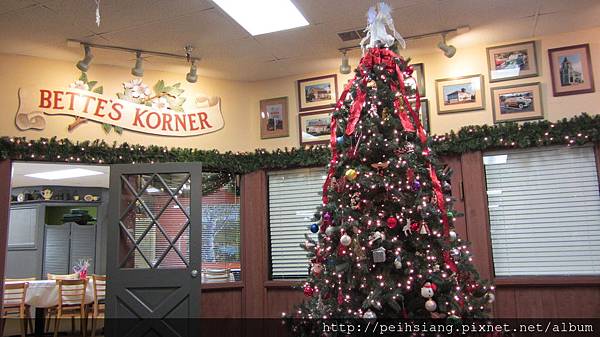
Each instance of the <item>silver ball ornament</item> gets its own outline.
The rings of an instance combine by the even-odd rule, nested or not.
[[[437,305],[436,302],[431,299],[430,298],[427,302],[426,300],[425,306],[426,310],[427,310],[431,312],[435,311],[437,309]]]
[[[346,234],[344,234],[340,239],[340,243],[345,246],[349,246],[350,245],[352,240],[350,236]]]
[[[452,241],[456,241],[457,237],[458,237],[456,232],[454,231],[450,231],[449,234],[449,236]]]
[[[377,315],[372,311],[369,309],[363,314],[363,318],[369,320],[373,320],[377,319]]]

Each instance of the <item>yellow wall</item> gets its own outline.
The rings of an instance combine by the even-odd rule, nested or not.
[[[153,144],[223,150],[246,151],[261,148],[271,149],[298,146],[298,106],[296,80],[326,74],[337,73],[337,69],[311,74],[305,74],[257,82],[241,82],[202,78],[195,85],[185,82],[185,75],[147,70],[143,81],[152,86],[158,79],[164,79],[169,84],[181,81],[184,89],[194,97],[200,94],[221,96],[225,128],[212,134],[184,138],[152,136],[125,130],[122,136],[113,133],[106,135],[98,123],[88,122],[71,133],[67,132],[66,127],[74,117],[52,116],[47,119],[48,127],[43,131],[18,131],[14,125],[14,117],[17,106],[17,91],[19,87],[38,86],[63,87],[74,81],[80,75],[73,63],[30,57],[0,54],[0,135],[34,138],[56,136],[79,140],[92,139],[143,144]],[[465,39],[476,38],[476,34],[468,33],[455,39],[457,44],[467,44],[471,47],[460,47],[452,59],[445,58],[441,52],[412,56],[413,63],[425,63],[426,89],[429,102],[432,133],[442,133],[471,124],[493,124],[492,107],[488,77],[485,45]],[[537,47],[540,76],[521,80],[497,82],[491,86],[501,86],[538,81],[542,83],[542,94],[545,118],[552,121],[586,112],[596,114],[600,112],[600,87],[595,93],[558,97],[552,97],[547,49],[590,42],[595,79],[600,80],[600,28],[588,30],[526,39],[538,41]],[[471,74],[483,74],[485,79],[485,110],[442,115],[437,115],[435,100],[435,79]],[[259,107],[260,99],[289,96],[290,124],[290,137],[261,140],[259,129],[260,116]],[[99,81],[104,87],[104,94],[112,95],[122,90],[121,83],[132,78],[127,68],[97,65],[93,64],[88,73],[90,79]],[[338,74],[338,91],[351,76]],[[358,55],[351,59],[351,65],[356,66]],[[411,57],[409,48],[404,54]]]

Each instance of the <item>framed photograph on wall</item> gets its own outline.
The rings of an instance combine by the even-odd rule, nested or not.
[[[483,90],[484,86],[482,74],[472,75],[452,78],[440,79],[436,80],[436,98],[438,110],[438,114],[461,112],[484,109],[484,99]]]
[[[539,82],[535,83],[531,83],[500,87],[495,87],[491,89],[491,94],[493,105],[493,111],[494,123],[510,121],[517,121],[539,119],[543,119],[543,111],[541,95],[541,87]]]
[[[560,96],[587,93],[591,93],[595,91],[589,43],[558,48],[549,49],[548,52],[552,82],[553,96]]]
[[[280,97],[260,101],[260,129],[261,139],[285,137],[289,136],[288,100],[288,97]]]
[[[299,110],[301,112],[326,109],[334,106],[337,98],[337,75],[335,74],[298,80],[298,88]]]
[[[406,85],[413,91],[415,90],[415,86],[418,88],[420,97],[425,97],[426,95],[425,77],[424,72],[424,63],[418,63],[416,64],[412,64],[413,69],[412,78],[405,81]]]
[[[429,108],[429,104],[427,99],[421,99],[420,101],[421,103],[419,111],[419,116],[421,123],[423,127],[427,133],[430,133],[430,127]],[[413,108],[415,108],[416,99],[408,101],[412,104]]]
[[[299,130],[300,144],[301,146],[308,145],[327,144],[330,139],[330,127],[332,110],[312,112],[299,115]]]
[[[539,73],[538,68],[535,40],[513,44],[490,47],[487,48],[488,67],[490,82],[504,81],[509,80],[538,76]]]

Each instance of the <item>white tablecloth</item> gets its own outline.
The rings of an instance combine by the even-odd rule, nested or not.
[[[41,308],[46,308],[56,306],[58,303],[58,286],[55,280],[38,280],[34,281],[27,281],[29,284],[27,291],[25,303],[32,307]],[[87,304],[92,303],[94,299],[93,286],[93,282],[90,280],[87,285],[85,297],[85,301]]]

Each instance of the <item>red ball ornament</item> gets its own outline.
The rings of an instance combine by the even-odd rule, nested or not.
[[[412,76],[412,75],[414,71],[414,67],[412,65],[408,65],[410,66],[407,66],[405,70],[405,74],[408,76]]]
[[[398,221],[395,217],[390,217],[386,220],[388,228],[393,229],[397,227]]]
[[[314,289],[310,286],[305,286],[304,289],[304,295],[307,297],[312,297],[314,293]]]
[[[418,231],[420,227],[419,223],[415,222],[414,222],[410,225],[410,229],[413,231]]]

